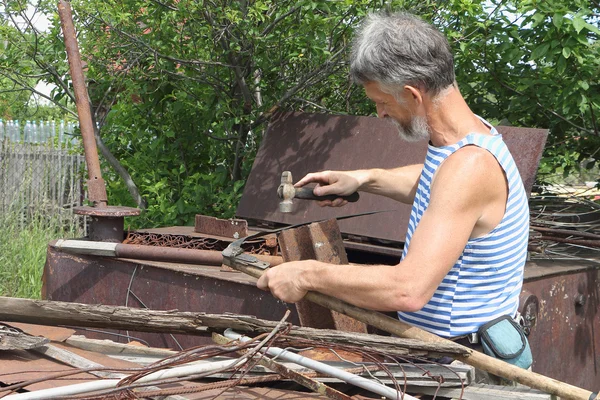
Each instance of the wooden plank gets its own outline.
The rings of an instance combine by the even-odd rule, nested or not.
[[[144,332],[162,332],[206,335],[210,329],[219,330],[230,328],[240,332],[270,332],[278,322],[258,319],[250,316],[230,314],[206,314],[202,313],[140,309],[117,306],[93,305],[78,303],[36,300],[0,297],[0,320],[14,322],[119,329]],[[470,353],[468,349],[449,341],[443,343],[425,342],[420,340],[346,332],[297,327],[293,327],[287,336],[355,345],[366,351],[375,350],[398,356],[423,356],[428,354],[457,356]]]
[[[122,354],[127,356],[131,355],[148,356],[159,358],[165,358],[179,353],[179,352],[168,349],[139,346],[114,342],[110,340],[90,339],[80,335],[74,335],[64,341],[65,343],[81,349],[110,355],[118,355]]]
[[[522,386],[518,387],[489,385],[477,384],[473,384],[464,388],[462,395],[462,399],[467,400],[487,400],[491,399],[498,400],[512,400],[516,399],[523,400],[556,400],[558,397],[537,390]],[[431,395],[437,394],[438,397],[461,398],[461,388],[433,388],[415,387],[409,384],[407,391],[409,393],[417,393]]]
[[[62,349],[50,344],[49,344],[36,348],[34,351],[59,361],[63,363],[77,368],[84,369],[97,368],[102,369],[106,367],[101,364],[91,361],[86,358],[65,349]],[[121,378],[125,376],[124,374],[109,372],[111,371],[90,371],[89,373],[102,378]]]

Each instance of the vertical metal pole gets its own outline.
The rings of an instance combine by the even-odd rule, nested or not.
[[[105,183],[102,177],[95,138],[94,129],[88,95],[75,31],[69,2],[60,0],[58,4],[58,13],[60,17],[73,85],[80,126],[82,135],[86,161],[89,176],[88,185],[88,199],[93,202],[96,207],[107,207],[107,197]]]

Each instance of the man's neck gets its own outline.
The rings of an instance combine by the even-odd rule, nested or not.
[[[457,88],[453,87],[446,93],[435,103],[428,98],[424,103],[427,108],[427,120],[431,133],[430,139],[432,144],[437,147],[451,145],[456,143],[471,133],[478,133],[486,135],[491,135],[490,130],[470,109]]]

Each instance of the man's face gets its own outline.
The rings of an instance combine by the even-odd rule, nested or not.
[[[399,103],[395,96],[384,92],[380,88],[378,83],[374,82],[369,82],[364,85],[366,96],[376,103],[378,118],[387,118],[393,122],[397,129],[400,137],[404,140],[412,142],[428,139],[430,135],[430,131],[425,117],[416,115],[411,108],[411,98],[405,99]]]

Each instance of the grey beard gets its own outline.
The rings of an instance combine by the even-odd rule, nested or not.
[[[411,118],[409,126],[404,126],[399,122],[393,119],[392,120],[398,131],[400,138],[408,142],[417,142],[422,140],[429,139],[430,135],[430,131],[425,117],[417,116],[412,118]]]

